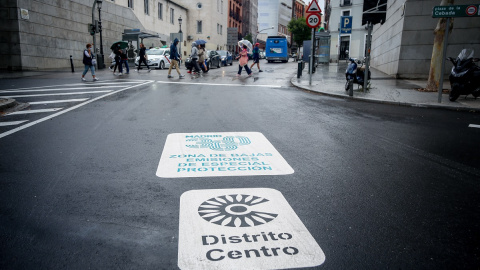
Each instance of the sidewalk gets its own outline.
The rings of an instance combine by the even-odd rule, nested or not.
[[[306,65],[299,80],[296,75],[291,79],[291,83],[295,86],[302,89],[317,92],[326,95],[343,98],[348,98],[362,101],[415,107],[438,108],[463,111],[480,111],[480,98],[476,100],[470,95],[465,100],[465,96],[461,96],[454,102],[450,102],[446,93],[442,94],[442,103],[438,103],[438,92],[422,92],[415,90],[426,86],[427,80],[406,80],[396,79],[375,69],[371,68],[371,87],[365,94],[362,89],[355,83],[353,97],[349,97],[347,91],[345,91],[345,71],[348,64],[344,63],[339,64],[321,65],[317,66],[316,72],[312,76],[312,84],[309,85],[308,65]],[[449,89],[450,86],[448,79],[444,81],[443,89]]]

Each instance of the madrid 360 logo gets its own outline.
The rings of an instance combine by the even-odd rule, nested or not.
[[[268,202],[268,199],[252,195],[236,194],[226,195],[212,198],[205,201],[199,206],[198,211],[199,215],[205,220],[211,223],[223,226],[232,227],[249,227],[258,226],[270,222],[276,218],[278,214],[256,211],[254,210],[257,205]]]
[[[219,151],[230,151],[238,149],[239,146],[245,145],[249,145],[251,142],[249,138],[244,136],[227,136],[223,137],[222,135],[189,135],[186,140],[189,144],[186,145],[187,147],[192,148],[208,148],[212,150]]]

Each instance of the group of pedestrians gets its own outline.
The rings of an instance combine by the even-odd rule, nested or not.
[[[199,75],[201,70],[205,73],[209,72],[205,60],[206,53],[205,44],[198,45],[196,42],[192,42],[192,46],[190,58],[191,62],[188,68],[188,73],[195,75]],[[253,63],[249,68],[248,63],[248,49],[246,45],[243,45],[242,49],[237,58],[239,61],[239,69],[237,75],[238,78],[244,68],[249,77],[253,74],[251,69],[256,63],[258,68],[259,72],[264,72],[260,69],[259,58],[259,43],[256,43],[253,52]],[[83,54],[83,63],[85,67],[81,80],[86,82],[85,75],[90,69],[95,82],[99,79],[95,76],[95,58],[93,53],[91,50],[92,44],[87,44]],[[123,66],[125,65],[126,70],[125,74],[129,74],[129,69],[127,52],[119,47],[113,50],[113,54],[115,63],[113,70],[114,75],[118,67],[119,73],[118,75],[123,75]],[[170,48],[170,66],[168,72],[168,78],[174,78],[171,75],[172,68],[175,68],[178,74],[180,79],[184,78],[179,69],[179,63],[181,59],[181,56],[178,52],[177,46],[179,41],[176,37]],[[148,72],[152,71],[151,70],[147,62],[146,48],[143,43],[140,43],[138,70],[141,68],[142,63],[147,66]]]

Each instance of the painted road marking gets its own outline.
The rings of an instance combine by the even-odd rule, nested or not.
[[[18,111],[6,114],[9,115],[18,115],[27,114],[42,113],[58,111],[62,109],[63,108],[48,108],[50,109],[46,109],[28,110]]]
[[[6,90],[0,91],[0,93],[12,93],[31,92],[42,92],[55,91],[74,90],[91,89],[95,89],[106,88],[103,86],[100,86],[96,87],[87,87],[67,88],[53,88],[39,89],[19,90]],[[125,86],[120,85],[116,85],[118,86],[109,86],[109,88],[121,88]]]
[[[268,175],[282,175],[295,173],[294,171],[286,161],[262,133],[254,132],[236,132],[222,133],[179,133],[169,134],[166,141],[157,170],[156,175],[163,178],[196,177],[227,176]]]
[[[221,84],[203,83],[199,83],[181,82],[176,82],[160,81],[156,81],[157,83],[170,84],[175,84],[194,85],[198,85],[217,86],[233,86],[252,87],[263,87],[276,88],[280,88],[283,86],[275,85],[257,85],[239,84]]]
[[[24,95],[4,96],[0,96],[1,97],[15,98],[32,97],[51,96],[70,95],[90,94],[101,93],[106,93],[114,91],[112,90],[105,90],[103,91],[96,91],[82,92],[64,93],[46,94],[42,94]]]
[[[103,95],[86,101],[66,109],[53,114],[35,121],[26,124],[16,128],[3,133],[0,133],[0,138],[2,138],[15,133],[19,131],[27,128],[37,124],[53,118],[83,106],[106,97],[135,87],[137,87],[152,83],[155,81],[144,81],[146,82],[140,84],[126,87],[125,88],[114,91],[108,91],[109,93]]]
[[[480,125],[473,124],[469,124],[469,127],[474,128],[480,128]]]
[[[25,120],[21,121],[16,121],[4,122],[0,122],[0,126],[7,126],[18,125],[22,123],[26,122],[29,120]]]
[[[126,84],[132,84],[140,82],[146,82],[143,80],[131,80],[127,81],[119,80],[108,80],[106,81],[98,82],[93,82],[89,83],[87,82],[71,84],[56,85],[42,86],[25,88],[11,89],[5,89],[1,91],[11,91],[22,90],[39,89],[47,87],[51,88],[52,87],[57,87],[76,86],[95,85],[95,86],[106,85],[119,85],[119,83]],[[108,81],[112,81],[112,83],[107,83],[105,82],[110,82]]]
[[[265,188],[253,188],[249,189],[227,189],[193,190],[183,193],[180,199],[180,206],[178,264],[180,269],[214,269],[218,270],[245,269],[279,269],[309,267],[314,267],[322,264],[325,260],[324,253],[282,194],[277,190]]]
[[[81,102],[87,100],[88,100],[88,98],[84,98],[82,99],[78,99],[60,100],[45,101],[33,102],[27,102],[31,105],[44,104],[63,103],[76,102]]]

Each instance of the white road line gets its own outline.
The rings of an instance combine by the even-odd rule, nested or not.
[[[26,124],[16,128],[3,133],[0,133],[0,138],[2,138],[32,126],[37,124],[68,112],[98,100],[111,95],[136,87],[141,86],[147,84],[153,83],[155,81],[146,81],[146,82],[136,85],[131,86],[118,90],[114,91],[95,98],[91,99],[80,104],[78,104],[69,108],[50,115],[46,117],[40,119]]]
[[[44,109],[30,110],[18,111],[10,113],[5,114],[7,115],[17,115],[28,114],[39,113],[52,112],[61,110],[63,108],[51,108],[49,109]]]
[[[156,81],[157,83],[172,84],[176,84],[195,85],[199,85],[218,86],[231,86],[258,87],[264,87],[277,88],[281,88],[281,86],[275,85],[255,85],[237,84],[221,84],[203,83],[198,83],[180,82],[172,82],[160,81]]]
[[[81,99],[77,99],[59,100],[46,101],[32,102],[28,102],[30,105],[45,104],[59,103],[76,102],[81,102],[87,100],[88,100],[88,98],[85,98]]]
[[[480,128],[480,125],[473,124],[469,124],[469,127],[474,128]]]
[[[81,92],[65,93],[47,94],[41,94],[25,95],[7,96],[0,96],[0,97],[11,98],[15,98],[32,97],[51,96],[70,95],[92,94],[99,93],[106,93],[114,91],[115,90],[107,90],[103,91],[97,91]]]
[[[26,122],[29,120],[24,120],[22,121],[16,121],[4,122],[0,122],[0,127],[3,126],[7,126],[18,125],[22,123]]]
[[[70,88],[53,88],[45,89],[25,90],[6,90],[0,91],[0,93],[12,93],[31,92],[41,92],[56,91],[73,90],[90,89],[94,89],[105,88],[104,86],[101,86],[97,87],[90,87]],[[110,88],[121,88],[125,86],[120,85],[116,85],[118,86],[107,86]]]
[[[128,83],[132,84],[140,82],[147,82],[144,80],[131,80],[127,81],[121,80],[110,80],[106,81],[102,81],[101,83],[97,82],[88,83],[88,82],[72,84],[55,85],[43,86],[26,88],[10,89],[5,89],[1,91],[29,90],[34,89],[39,89],[47,87],[59,87],[76,86],[95,85],[101,86],[102,85],[119,85],[120,83],[124,84]],[[109,82],[112,81],[112,83],[107,83],[105,82]]]

